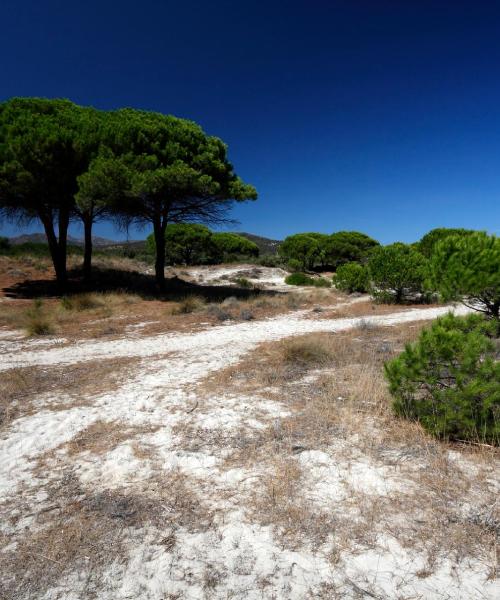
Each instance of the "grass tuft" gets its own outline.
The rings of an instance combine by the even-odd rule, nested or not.
[[[52,322],[45,311],[43,301],[40,299],[35,299],[31,308],[26,311],[25,316],[26,326],[25,324],[25,329],[28,336],[40,336],[53,334],[54,330]]]

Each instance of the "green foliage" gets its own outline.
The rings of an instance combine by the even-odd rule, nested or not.
[[[0,105],[0,214],[9,220],[27,222],[38,218],[44,227],[58,281],[63,285],[66,279],[66,237],[69,221],[76,209],[75,198],[78,188],[78,177],[86,171],[90,161],[99,146],[97,110],[80,107],[66,100],[51,100],[40,98],[14,98]],[[57,225],[59,238],[55,234],[55,221]]]
[[[466,236],[450,236],[436,243],[430,262],[429,275],[429,285],[436,289],[445,301],[452,300],[461,300],[465,303],[497,319],[499,318],[500,304],[500,238],[480,231]]]
[[[228,262],[245,257],[258,257],[259,249],[257,245],[244,237],[231,233],[214,233],[207,227],[201,224],[183,223],[175,223],[167,226],[165,234],[165,254],[169,264],[183,264],[187,265]],[[147,251],[154,253],[156,249],[155,235],[151,234],[146,241]]]
[[[325,278],[320,277],[318,278],[314,278],[312,279],[312,283],[315,287],[324,288],[329,288],[333,285],[332,284],[330,280]]]
[[[274,255],[266,254],[261,256],[254,262],[265,267],[281,267],[283,266],[281,257]]]
[[[212,242],[215,248],[215,259],[219,261],[221,260],[225,262],[238,257],[259,257],[259,247],[255,243],[240,235],[233,233],[220,232],[222,233],[212,233]]]
[[[293,270],[310,270],[317,266],[321,267],[330,266],[334,268],[341,264],[353,261],[363,261],[368,257],[373,248],[379,245],[377,241],[362,233],[353,231],[342,231],[329,235],[311,232],[292,235],[287,237],[280,246],[278,250],[280,256],[286,260],[289,265],[293,265]]]
[[[430,329],[424,330],[415,344],[408,345],[400,356],[386,364],[385,371],[394,400],[393,406],[396,413],[406,418],[419,421],[427,431],[441,438],[471,440],[497,444],[500,439],[500,364],[498,360],[499,342],[499,329],[497,321],[489,321],[476,314],[461,318],[449,314],[435,322]]]
[[[300,272],[302,269],[303,265],[301,261],[297,259],[291,258],[293,259],[288,260],[287,265],[287,269],[291,272]]]
[[[368,263],[369,272],[373,287],[373,295],[380,300],[401,303],[410,299],[419,299],[424,291],[424,280],[426,275],[427,259],[412,247],[401,242],[386,246],[375,248],[372,253]]]
[[[165,246],[166,257],[169,264],[181,264],[188,265],[201,264],[209,262],[210,258],[214,253],[214,245],[212,241],[212,233],[209,228],[201,224],[183,223],[169,224],[166,229],[165,236],[166,245]],[[146,240],[146,247],[151,252],[155,252],[156,246],[154,236],[152,233]]]
[[[314,285],[314,278],[310,277],[303,273],[297,272],[298,273],[293,273],[289,275],[285,278],[285,283],[289,285],[306,286],[310,286]]]
[[[39,242],[26,242],[19,244],[14,244],[3,250],[0,247],[0,254],[16,257],[28,256],[42,258],[40,257],[45,257],[49,258],[51,255],[48,244]],[[72,244],[67,246],[66,250],[68,255],[76,255],[81,256],[83,253],[82,247]]]
[[[135,221],[152,223],[156,245],[156,274],[158,283],[162,286],[164,279],[165,244],[164,239],[167,224],[194,221],[221,222],[234,202],[256,199],[256,190],[238,177],[227,157],[227,147],[220,139],[208,135],[196,124],[191,121],[157,113],[127,109],[106,112],[78,106],[66,100],[50,100],[35,98],[15,98],[0,105],[0,217],[18,221],[39,219],[44,226],[58,279],[63,285],[66,280],[66,235],[70,218],[77,216],[83,220],[89,248],[92,223],[102,215],[112,216],[125,225]],[[53,225],[57,220],[58,239]]]
[[[358,292],[363,293],[369,291],[370,283],[369,273],[367,267],[358,263],[353,262],[338,266],[334,280],[335,286],[340,290],[350,293]]]
[[[112,203],[112,209],[126,219],[152,223],[155,239],[156,253],[155,270],[158,284],[163,286],[164,278],[165,244],[164,238],[167,224],[193,221],[220,222],[235,201],[256,199],[257,195],[253,187],[242,182],[235,173],[227,157],[227,147],[220,139],[207,135],[196,123],[168,115],[125,108],[110,115],[103,141],[111,152],[104,159],[112,176],[108,178],[104,191],[120,200]]]
[[[440,241],[452,235],[458,235],[462,237],[470,235],[474,233],[474,231],[460,228],[435,228],[423,236],[420,241],[415,244],[417,250],[419,250],[422,254],[428,258],[430,258],[433,252],[435,245]]]
[[[289,236],[283,241],[278,250],[279,255],[287,261],[294,260],[296,264],[300,264],[300,268],[304,270],[313,268],[317,262],[322,262],[322,243],[327,236],[322,234],[312,233],[301,233]]]
[[[334,267],[335,268],[343,264],[351,262],[361,262],[368,258],[373,248],[380,246],[378,242],[367,235],[356,231],[340,231],[329,236],[324,240],[322,250],[324,263]]]
[[[0,252],[6,251],[10,249],[11,247],[11,245],[9,239],[6,237],[4,237],[0,236]]]

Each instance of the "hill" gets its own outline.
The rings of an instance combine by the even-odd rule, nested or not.
[[[144,248],[145,244],[145,240],[138,240],[118,241],[95,236],[93,239],[93,244],[95,248],[103,248],[116,249],[125,247],[140,250]],[[256,243],[259,248],[261,255],[275,255],[279,246],[281,241],[267,238],[244,232],[238,232],[238,234]],[[31,234],[21,234],[17,236],[9,238],[12,245],[18,245],[26,243],[46,243],[47,239],[44,233],[35,233]],[[78,246],[84,246],[84,241],[80,238],[76,238],[72,236],[68,236],[68,244]]]
[[[276,255],[278,248],[282,241],[268,238],[244,232],[236,232],[240,235],[248,239],[256,244],[259,248],[261,255]]]
[[[11,245],[18,245],[26,243],[47,243],[47,239],[44,233],[34,233],[32,234],[21,234],[21,235],[9,238]],[[116,241],[96,236],[92,238],[94,247],[100,248],[98,247],[120,246],[124,244],[134,244],[134,241],[126,242]],[[79,246],[84,246],[84,240],[80,238],[76,238],[72,236],[68,236],[68,244]]]

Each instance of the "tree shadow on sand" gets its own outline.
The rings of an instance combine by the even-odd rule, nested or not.
[[[4,295],[10,298],[22,299],[43,298],[53,298],[89,292],[123,292],[139,295],[142,299],[172,301],[191,295],[195,295],[203,298],[208,301],[221,301],[230,296],[241,298],[247,298],[257,295],[263,295],[272,296],[280,294],[280,292],[255,288],[246,289],[232,286],[217,286],[201,285],[183,280],[177,277],[166,279],[164,289],[159,290],[157,286],[153,275],[132,271],[94,267],[93,271],[92,280],[87,282],[83,280],[81,269],[76,269],[68,271],[68,282],[63,290],[54,279],[27,280],[3,289]]]

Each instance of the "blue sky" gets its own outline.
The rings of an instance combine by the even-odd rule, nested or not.
[[[259,201],[237,207],[232,215],[242,223],[236,228],[278,239],[298,231],[361,230],[384,242],[415,240],[435,226],[460,226],[500,232],[500,3],[492,1],[391,0],[207,2],[131,1],[44,2],[3,0],[0,6],[0,101],[15,96],[67,97],[76,102],[105,109],[128,106],[174,114],[198,121],[208,133],[220,136],[228,145],[231,159],[242,178],[258,187]],[[96,225],[95,234],[120,238],[107,223]],[[16,228],[3,224],[0,232],[12,236]],[[131,234],[138,239],[148,230]]]

